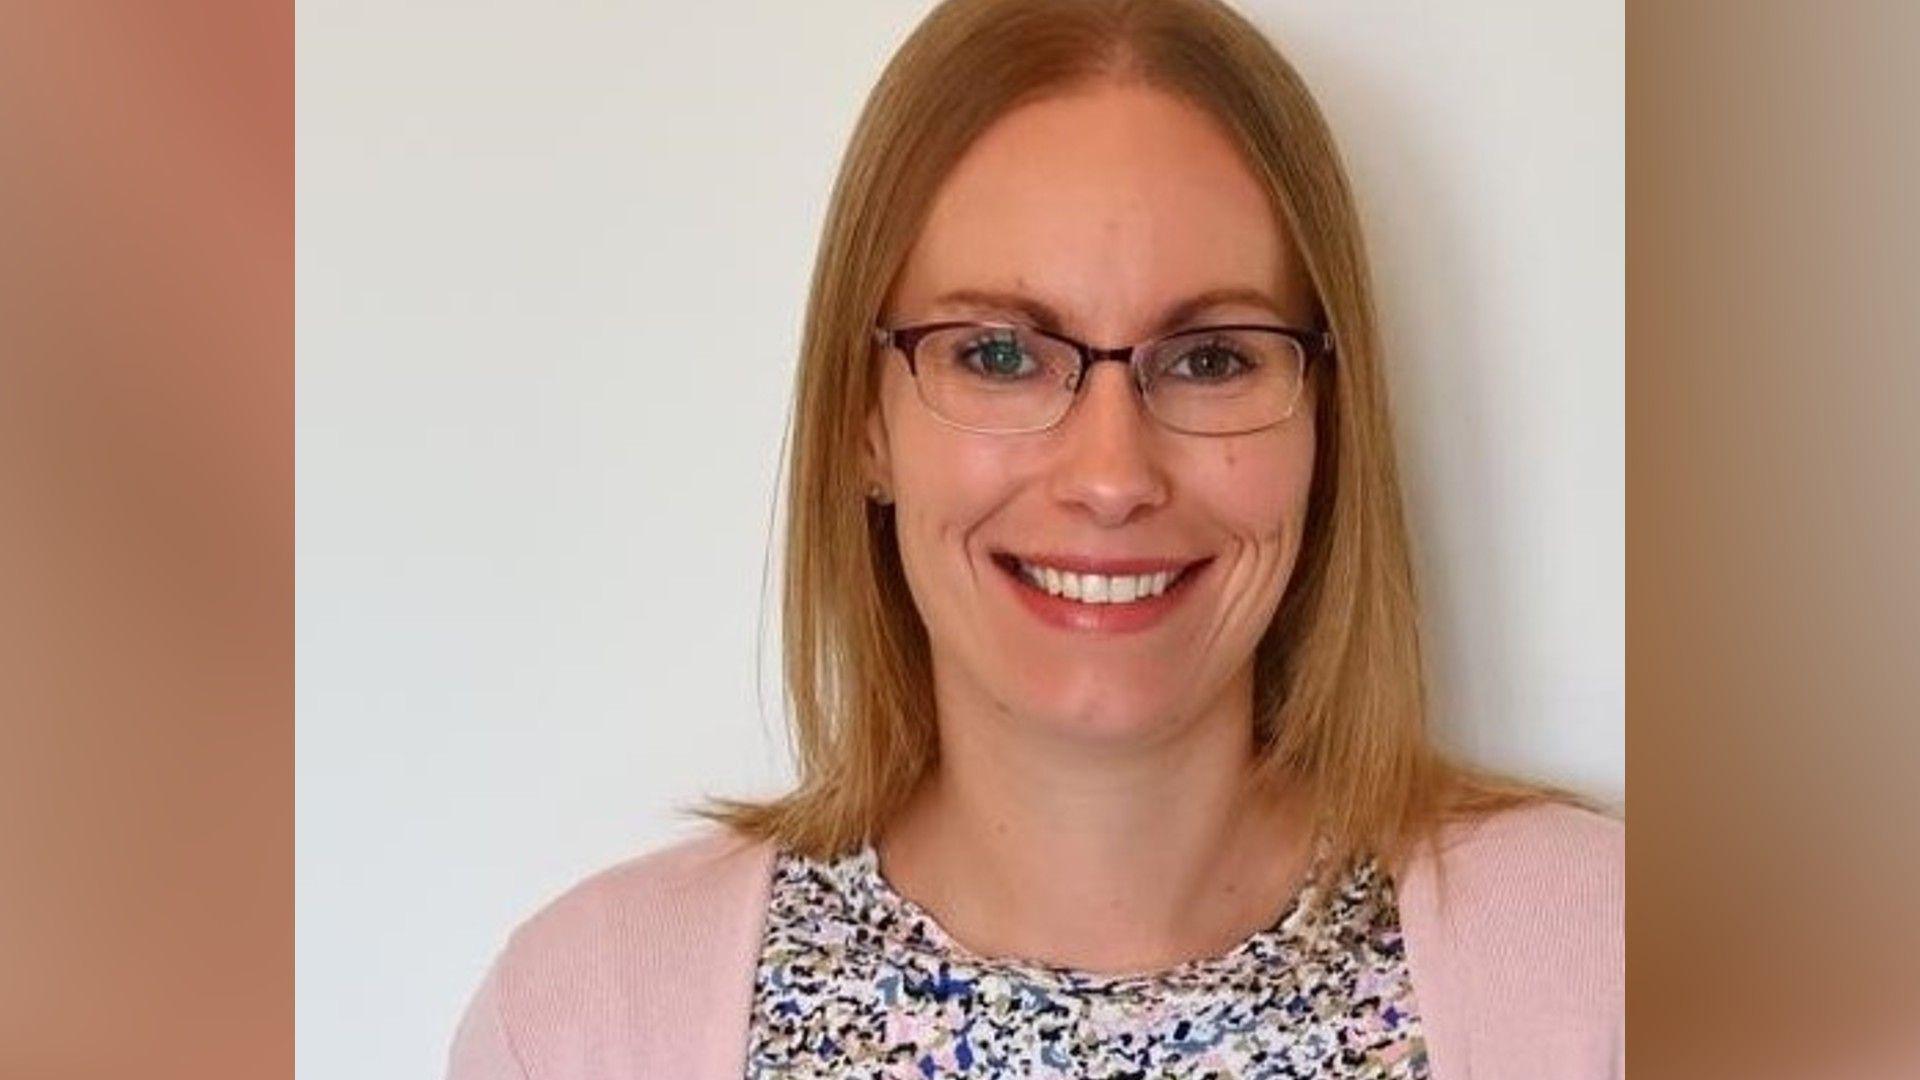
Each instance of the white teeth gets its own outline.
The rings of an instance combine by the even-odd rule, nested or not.
[[[1157,596],[1164,592],[1178,575],[1178,571],[1164,571],[1140,575],[1105,575],[1077,573],[1020,561],[1018,565],[1022,575],[1035,586],[1053,595],[1091,604],[1108,603],[1128,603]]]

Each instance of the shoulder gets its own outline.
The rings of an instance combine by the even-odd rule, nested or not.
[[[568,959],[569,951],[582,946],[602,950],[611,934],[627,944],[668,944],[675,929],[695,930],[741,906],[761,884],[772,854],[771,846],[716,827],[704,827],[695,834],[625,859],[584,877],[538,908],[512,931],[507,952],[519,960],[551,963]]]
[[[1459,958],[1483,967],[1504,967],[1503,973],[1561,984],[1574,993],[1613,994],[1624,985],[1624,826],[1613,818],[1562,803],[1543,803],[1496,813],[1443,827],[1434,846],[1411,859],[1404,877],[1402,908],[1464,952]]]
[[[1400,885],[1401,913],[1421,1007],[1434,1020],[1436,1070],[1445,1056],[1474,1058],[1474,1076],[1518,1075],[1559,1062],[1540,1075],[1609,1076],[1620,1068],[1624,1003],[1624,825],[1613,818],[1561,803],[1541,803],[1451,824],[1405,866]]]
[[[773,846],[714,826],[703,826],[699,833],[624,860],[586,876],[546,902],[511,930],[468,1009],[455,1042],[453,1060],[482,1056],[517,1061],[528,1076],[581,1078],[621,1075],[624,1068],[682,1066],[704,1051],[704,1044],[690,1040],[684,1021],[690,1016],[724,1014],[748,990],[770,879]],[[497,1043],[483,1054],[469,1043]]]
[[[1445,825],[1437,838],[1437,850],[1416,863],[1446,879],[1455,879],[1458,890],[1472,890],[1481,901],[1491,901],[1496,893],[1511,898],[1516,910],[1548,903],[1554,906],[1606,907],[1621,895],[1624,875],[1624,827],[1620,820],[1564,803],[1544,802]]]

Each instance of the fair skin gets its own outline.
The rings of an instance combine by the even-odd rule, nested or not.
[[[1252,654],[1279,604],[1299,549],[1314,458],[1312,384],[1290,420],[1252,434],[1199,436],[1168,431],[1148,416],[1124,364],[1094,364],[1069,414],[1051,431],[1014,435],[961,432],[929,414],[898,351],[888,351],[867,433],[867,470],[892,496],[902,564],[931,641],[939,726],[939,766],[876,842],[884,875],[967,947],[983,955],[1016,956],[1097,972],[1144,972],[1224,951],[1270,922],[1295,889],[1308,857],[1305,800],[1294,790],[1252,794]],[[959,289],[1019,295],[1057,311],[1064,332],[1103,347],[1148,340],[1182,301],[1223,288],[1251,294],[1188,313],[1184,326],[1238,322],[1312,326],[1312,288],[1261,187],[1225,133],[1201,110],[1139,84],[1106,82],[1021,107],[991,125],[947,177],[881,315],[887,326],[952,318],[1032,322],[1023,312],[948,296]],[[1107,558],[1170,558],[1201,565],[1178,603],[1153,625],[1124,632],[1060,626],[1034,616],[1002,558],[1040,553]]]

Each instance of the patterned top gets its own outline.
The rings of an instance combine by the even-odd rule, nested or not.
[[[1275,922],[1226,953],[1146,974],[1098,974],[1023,959],[982,957],[958,943],[923,909],[895,891],[879,872],[877,855],[871,845],[835,860],[816,861],[783,851],[776,856],[766,929],[756,973],[747,1062],[747,1077],[929,1080],[936,1077],[1108,1078],[1353,1077],[1425,1080],[1427,1057],[1404,954],[1392,881],[1371,861],[1355,865],[1323,908],[1314,906],[1324,875],[1318,862]]]

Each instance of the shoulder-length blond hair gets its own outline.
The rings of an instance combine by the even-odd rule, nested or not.
[[[798,776],[795,790],[771,801],[716,800],[698,813],[803,853],[829,857],[873,838],[937,760],[929,641],[903,576],[888,510],[866,499],[860,438],[878,387],[872,328],[940,183],[975,137],[1009,109],[1103,79],[1140,81],[1195,102],[1221,121],[1264,186],[1308,272],[1337,348],[1317,400],[1317,454],[1302,545],[1286,596],[1255,652],[1254,718],[1262,777],[1307,783],[1327,837],[1342,860],[1365,852],[1396,860],[1412,841],[1449,815],[1521,801],[1537,790],[1468,772],[1443,758],[1428,739],[1416,605],[1365,255],[1347,180],[1328,128],[1302,79],[1255,27],[1218,0],[946,0],[930,13],[895,54],[866,103],[834,186],[811,284],[790,430],[783,619],[785,676]]]

